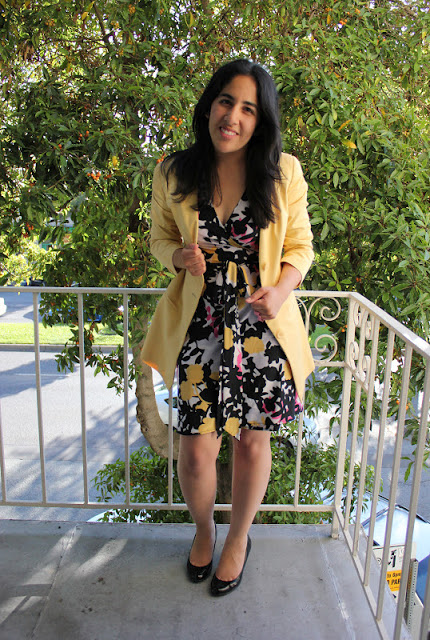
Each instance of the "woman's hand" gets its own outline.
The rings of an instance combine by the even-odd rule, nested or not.
[[[176,250],[173,255],[173,265],[179,269],[185,269],[189,271],[192,276],[200,276],[204,274],[206,270],[206,262],[203,253],[197,244],[189,244],[182,248]]]
[[[282,305],[287,299],[292,292],[301,283],[301,274],[294,266],[288,263],[283,262],[279,281],[276,286],[262,287],[258,289],[250,296],[245,301],[251,305],[259,320],[270,320],[276,317]]]
[[[277,315],[282,305],[286,299],[284,294],[276,287],[261,287],[254,292],[251,296],[246,299],[247,303],[251,304],[252,307],[259,320],[265,320],[263,321],[274,319]]]

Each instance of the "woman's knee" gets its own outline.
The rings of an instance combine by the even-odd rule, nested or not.
[[[211,468],[215,467],[216,461],[219,451],[219,447],[216,439],[206,436],[211,436],[211,434],[188,436],[181,436],[180,440],[179,455],[179,462],[183,470],[193,475],[199,475]]]
[[[235,455],[245,460],[251,464],[256,461],[267,455],[271,455],[270,442],[270,433],[261,431],[250,430],[242,429],[240,441],[235,440]]]

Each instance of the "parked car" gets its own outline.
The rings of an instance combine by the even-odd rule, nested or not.
[[[413,556],[418,562],[418,572],[414,597],[410,630],[413,638],[418,638],[426,587],[427,575],[429,570],[430,548],[430,523],[417,514],[415,520],[413,534],[414,552]],[[390,546],[405,545],[406,541],[409,516],[408,509],[396,504],[394,510]],[[389,500],[380,496],[378,502],[373,538],[374,547],[380,547],[384,546],[389,504]],[[369,532],[369,524],[370,506],[366,513],[362,514],[362,526],[367,536]]]
[[[45,286],[45,282],[43,279],[35,278],[30,278],[29,282],[29,286]]]

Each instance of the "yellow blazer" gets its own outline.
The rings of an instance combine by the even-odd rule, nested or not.
[[[154,171],[151,216],[152,220],[151,239],[151,250],[155,257],[175,275],[158,304],[144,343],[142,355],[144,361],[160,373],[168,387],[172,386],[177,360],[204,286],[204,276],[193,276],[186,270],[177,271],[172,261],[174,251],[182,246],[197,242],[198,226],[197,193],[192,193],[178,204],[172,194],[175,190],[175,178],[170,174],[168,185],[159,164]],[[282,179],[277,185],[277,196],[280,209],[276,221],[260,231],[259,254],[260,281],[262,286],[275,286],[279,281],[282,262],[287,262],[298,269],[303,279],[313,261],[312,236],[307,208],[307,186],[298,160],[290,155],[282,153],[281,162]],[[299,397],[303,398],[305,380],[315,367],[302,319],[295,297],[292,293],[284,303],[275,319],[267,321],[268,326],[285,352],[289,362]]]

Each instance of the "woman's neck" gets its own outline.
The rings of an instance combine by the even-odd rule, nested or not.
[[[246,181],[246,166],[244,158],[230,157],[226,156],[216,160],[216,168],[220,184],[234,182],[239,182],[245,185]]]
[[[234,161],[236,162],[224,161],[224,158],[222,162],[217,163],[217,174],[218,180],[212,198],[212,203],[219,219],[224,224],[228,219],[244,192],[246,185],[246,170],[245,163]]]

